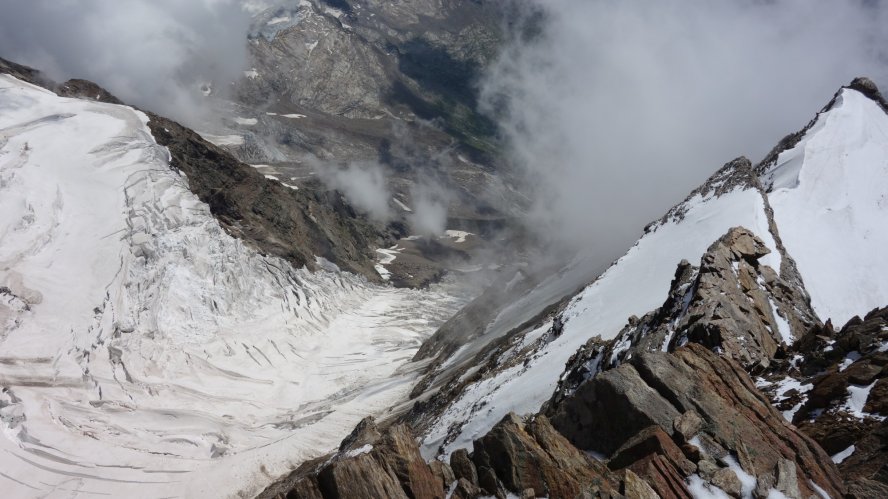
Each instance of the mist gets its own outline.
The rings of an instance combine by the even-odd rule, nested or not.
[[[508,43],[481,83],[481,108],[499,121],[510,161],[521,171],[525,189],[534,199],[527,221],[529,229],[556,250],[590,251],[609,259],[621,254],[640,234],[643,226],[664,213],[723,164],[742,154],[757,163],[782,137],[803,127],[840,87],[859,75],[868,75],[883,86],[887,81],[888,15],[883,1],[780,0],[762,1],[667,0],[632,2],[610,0],[549,0],[545,2],[517,1],[524,18],[513,25]]]
[[[413,211],[408,218],[412,230],[414,234],[426,236],[439,236],[445,233],[448,216],[448,209],[453,195],[439,183],[431,179],[422,178],[411,189],[411,199],[413,207]]]
[[[249,28],[250,18],[240,0],[96,0],[84,1],[62,0],[0,0],[0,56],[41,70],[54,80],[63,81],[72,78],[83,78],[96,82],[126,102],[190,123],[195,122],[204,113],[202,86],[211,84],[214,92],[224,93],[231,82],[238,77],[246,64],[247,56],[246,34]]]
[[[320,179],[329,187],[340,191],[354,207],[368,215],[373,220],[384,223],[389,221],[394,217],[388,201],[392,198],[387,183],[387,178],[382,166],[375,162],[353,162],[343,167],[325,163],[315,158],[309,161],[313,164]]]

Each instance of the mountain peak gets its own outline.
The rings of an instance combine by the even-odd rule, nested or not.
[[[881,93],[874,81],[867,77],[856,77],[846,88],[853,89],[865,95],[877,103],[888,113],[888,103]]]

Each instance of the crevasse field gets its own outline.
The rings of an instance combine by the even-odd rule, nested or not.
[[[187,179],[168,168],[169,152],[155,143],[146,126],[147,117],[131,108],[64,98],[4,75],[0,78],[0,287],[0,399],[0,453],[4,453],[0,484],[5,496],[69,497],[73,492],[130,497],[214,497],[220,490],[253,494],[303,460],[329,451],[366,415],[380,413],[405,398],[415,377],[409,361],[418,345],[462,304],[446,290],[416,291],[377,286],[335,269],[312,273],[275,258],[263,257],[226,233],[187,187]]]

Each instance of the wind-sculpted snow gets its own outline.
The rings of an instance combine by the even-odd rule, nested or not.
[[[885,253],[888,246],[888,142],[888,115],[872,100],[855,90],[843,89],[831,109],[821,115],[796,146],[781,153],[772,167],[763,174],[763,182],[771,188],[769,199],[786,249],[794,258],[816,311],[822,320],[832,319],[835,324],[843,324],[856,315],[861,315],[888,302],[888,258]]]
[[[299,462],[330,450],[365,415],[385,410],[405,397],[415,376],[409,360],[420,344],[461,302],[443,290],[415,291],[373,286],[353,275],[332,271],[309,272],[272,257],[264,257],[227,234],[187,188],[187,179],[168,168],[169,152],[156,144],[146,127],[147,117],[126,107],[64,98],[0,74],[0,428],[0,487],[6,497],[119,495],[126,497],[198,497],[255,493]]]

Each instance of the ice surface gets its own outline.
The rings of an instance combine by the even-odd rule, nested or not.
[[[201,137],[205,140],[217,146],[239,146],[244,144],[246,139],[241,135],[215,135],[204,133],[200,133]]]
[[[0,76],[0,287],[7,287],[0,308],[0,485],[4,497],[61,496],[192,497],[252,495],[302,461],[332,449],[365,415],[382,412],[405,398],[417,373],[409,361],[419,344],[462,303],[442,290],[416,291],[374,286],[329,264],[315,274],[259,254],[225,232],[187,187],[187,179],[169,169],[169,151],[153,142],[144,115],[126,107],[64,98],[6,76]]]
[[[852,317],[888,303],[888,260],[885,249],[888,245],[888,195],[888,115],[873,101],[856,91],[845,88],[838,97],[832,109],[819,116],[815,124],[795,147],[780,154],[775,165],[763,177],[764,183],[774,183],[769,198],[783,242],[795,260],[816,311],[822,320],[831,319],[836,324],[843,324]]]

